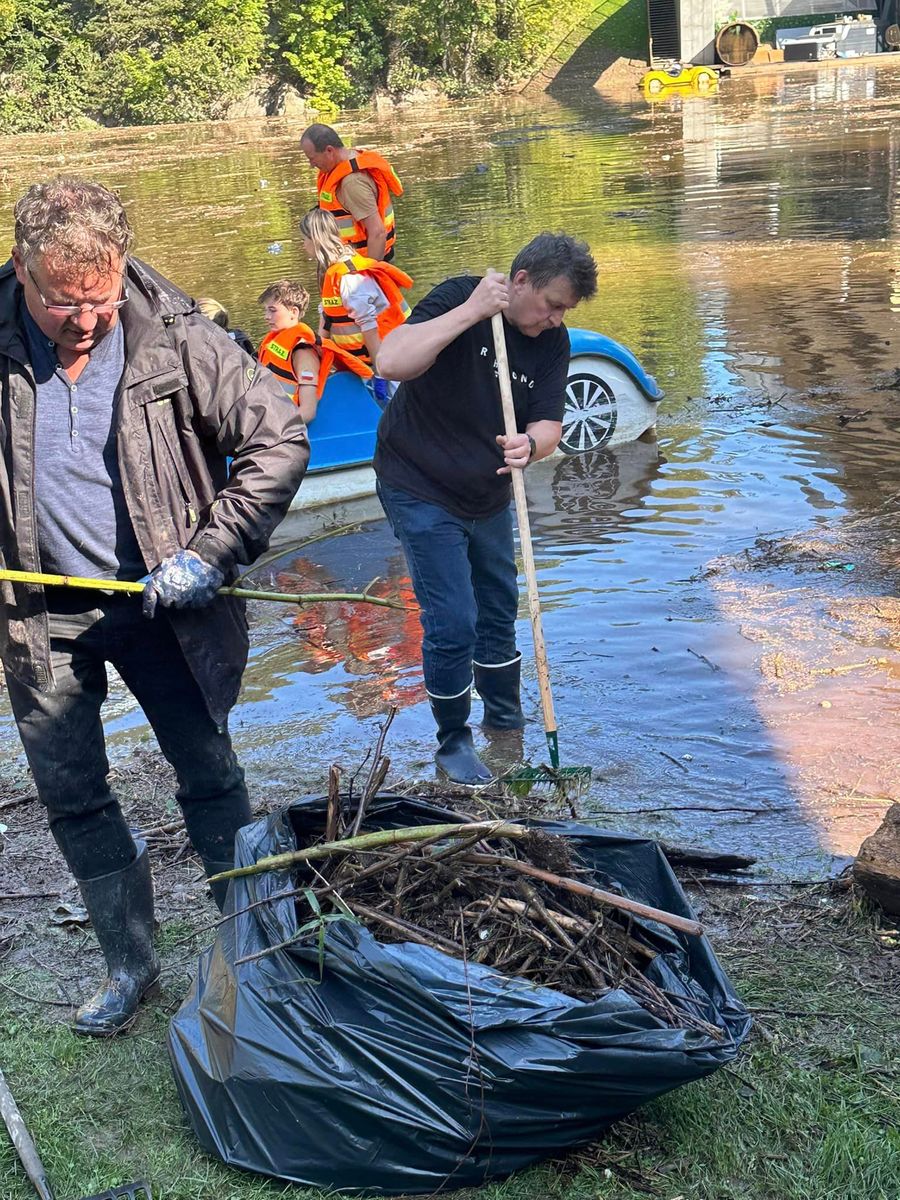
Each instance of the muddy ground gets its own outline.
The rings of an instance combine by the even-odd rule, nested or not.
[[[45,1010],[45,1016],[65,1020],[102,975],[103,964],[77,887],[46,828],[43,810],[36,797],[20,784],[4,786],[0,798],[0,960],[17,982],[0,979],[0,988]],[[161,946],[164,965],[163,1007],[173,1012],[182,999],[192,975],[197,952],[212,938],[219,914],[212,903],[198,859],[188,840],[173,797],[174,773],[157,750],[141,746],[114,768],[110,777],[132,829],[148,843],[152,863],[158,928],[167,930]],[[672,863],[716,946],[729,947],[736,924],[747,923],[750,905],[756,927],[771,920],[773,937],[786,928],[797,929],[818,907],[849,904],[851,889],[848,869],[820,881],[806,879],[788,883],[749,856],[745,865],[721,867],[713,854],[708,864],[701,860],[709,848],[666,845]],[[523,798],[495,789],[476,796],[437,781],[409,782],[389,779],[387,790],[405,792],[482,817],[539,816],[590,820],[579,798],[538,790]],[[261,817],[296,798],[281,789],[257,792],[254,816]],[[896,954],[888,963],[874,963],[873,972],[899,969]],[[692,852],[702,857],[691,863]]]

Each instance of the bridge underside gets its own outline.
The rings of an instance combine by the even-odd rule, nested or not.
[[[670,59],[709,65],[715,61],[714,41],[717,21],[721,20],[723,6],[720,0],[648,0],[652,62]],[[813,20],[818,15],[870,13],[877,9],[877,0],[767,0],[745,0],[733,10],[732,19],[762,20],[766,18],[809,15]]]

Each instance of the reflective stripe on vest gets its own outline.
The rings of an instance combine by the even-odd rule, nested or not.
[[[299,384],[292,366],[292,355],[298,347],[306,347],[315,351],[319,360],[319,368],[317,380],[317,395],[320,399],[332,369],[347,369],[364,379],[372,377],[373,372],[365,363],[357,361],[353,355],[329,338],[321,339],[307,326],[301,323],[284,330],[272,331],[263,338],[258,351],[258,361],[276,375],[291,400],[299,406]]]
[[[319,352],[318,337],[311,328],[301,322],[286,329],[271,331],[264,336],[260,344],[257,356],[259,362],[275,374],[293,403],[299,405],[299,384],[293,369],[292,358],[294,350],[301,346],[305,346]]]
[[[317,186],[319,207],[330,212],[337,222],[342,240],[358,253],[365,255],[367,251],[367,233],[363,224],[357,221],[340,203],[337,197],[337,187],[349,174],[361,171],[368,173],[376,186],[376,204],[386,231],[384,261],[390,261],[394,255],[395,233],[395,218],[391,195],[402,195],[403,189],[398,177],[386,159],[373,151],[359,150],[351,158],[338,164],[329,172],[319,171]]]
[[[384,339],[390,331],[406,321],[412,311],[399,288],[412,286],[413,280],[406,273],[391,265],[353,254],[352,259],[333,264],[325,274],[322,284],[322,303],[324,324],[328,337],[344,350],[365,362],[371,361],[363,333],[344,305],[341,297],[340,284],[342,277],[350,273],[363,273],[372,277],[384,294],[389,306],[376,318],[379,338]]]

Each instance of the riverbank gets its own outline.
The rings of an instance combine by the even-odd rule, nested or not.
[[[173,122],[272,116],[307,117],[311,111],[334,115],[340,107],[367,106],[378,96],[442,95],[455,99],[514,89],[551,61],[562,65],[588,41],[594,50],[641,56],[647,52],[647,15],[639,0],[573,0],[565,5],[479,7],[476,0],[464,0],[451,9],[432,0],[422,5],[365,0],[351,8],[332,0],[308,0],[299,12],[286,0],[227,0],[186,14],[156,0],[148,0],[136,9],[100,0],[85,20],[64,0],[41,0],[37,8],[13,4],[0,11],[0,72],[5,84],[0,105],[0,135]]]
[[[900,1164],[897,1114],[900,1097],[900,1015],[895,1002],[900,979],[900,934],[840,880],[800,886],[685,884],[718,955],[755,1019],[755,1032],[736,1066],[661,1099],[626,1119],[586,1150],[473,1192],[452,1193],[455,1200],[639,1200],[648,1196],[674,1200],[844,1200],[848,1196],[893,1200]],[[55,897],[18,901],[14,929],[6,922],[0,945],[0,1035],[4,1048],[3,1068],[31,1127],[58,1195],[78,1195],[137,1177],[147,1178],[164,1200],[262,1200],[289,1194],[297,1200],[326,1200],[321,1192],[279,1185],[222,1167],[199,1151],[181,1113],[164,1048],[167,1025],[189,986],[196,953],[209,942],[217,914],[207,899],[196,859],[183,856],[183,835],[171,830],[170,777],[155,752],[139,751],[118,770],[115,783],[131,802],[128,817],[148,830],[161,917],[157,941],[164,963],[162,994],[145,1006],[131,1035],[107,1042],[76,1039],[67,1028],[70,1007],[100,971],[99,957],[77,923],[79,902],[55,856],[36,853],[49,843],[35,802],[3,814],[18,830],[3,850],[4,888],[49,892],[55,887],[76,912],[55,914]],[[0,1177],[4,1200],[27,1200],[32,1194],[5,1140],[0,1139]],[[50,923],[63,914],[70,927]],[[269,794],[267,805],[287,797]]]

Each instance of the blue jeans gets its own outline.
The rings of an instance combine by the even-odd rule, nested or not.
[[[486,665],[510,662],[516,655],[515,623],[518,605],[518,591],[511,511],[508,506],[493,516],[477,519],[457,517],[438,505],[424,501],[378,481],[378,496],[395,534],[404,549],[421,615],[423,630],[423,666],[426,689],[433,697],[457,697],[471,685],[473,660]]]

